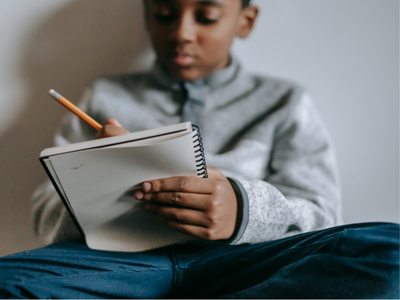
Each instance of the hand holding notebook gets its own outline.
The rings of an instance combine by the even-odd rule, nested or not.
[[[139,190],[135,191],[134,195],[136,199],[142,199],[145,203],[145,209],[158,216],[170,227],[201,238],[213,240],[218,239],[227,239],[231,237],[235,229],[237,214],[237,205],[236,196],[229,181],[218,168],[208,168],[208,174],[209,178],[205,179],[193,177],[177,177],[160,179],[148,181],[143,184],[143,191]]]

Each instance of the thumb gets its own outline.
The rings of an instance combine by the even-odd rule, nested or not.
[[[110,118],[111,119],[107,119],[105,123],[105,125],[113,125],[119,127],[123,127],[116,119]]]

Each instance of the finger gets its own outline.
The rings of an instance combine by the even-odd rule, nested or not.
[[[113,125],[119,127],[123,127],[116,119],[110,118],[111,119],[107,119],[105,123],[105,125]]]
[[[122,127],[121,127],[114,125],[106,124],[97,132],[96,137],[97,138],[103,138],[116,136],[126,134],[130,132],[128,131]]]
[[[164,206],[163,205],[149,204],[149,203],[144,206],[146,210],[162,218],[167,220],[184,224],[194,225],[197,226],[206,227],[211,226],[210,221],[206,215],[202,212],[196,210],[180,208]]]
[[[144,194],[142,190],[138,189],[136,190],[134,190],[134,198],[138,200],[144,200]]]
[[[188,224],[181,223],[161,218],[162,221],[168,226],[176,230],[192,236],[200,238],[209,240],[213,240],[218,239],[209,228]]]
[[[209,201],[210,197],[209,195],[177,192],[169,192],[147,193],[143,193],[140,191],[135,192],[135,197],[141,197],[141,199],[149,201],[154,201],[162,203],[166,203],[176,205],[183,207],[194,209],[202,211],[206,211],[209,207]]]
[[[185,192],[201,194],[211,194],[214,190],[215,185],[213,183],[210,179],[186,176],[180,177],[173,177],[155,180],[148,181],[144,183],[142,187],[145,192],[176,191],[181,192]]]

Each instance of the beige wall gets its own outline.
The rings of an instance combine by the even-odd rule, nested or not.
[[[399,59],[398,0],[257,0],[262,12],[255,31],[247,41],[234,43],[234,52],[249,68],[259,72],[277,75],[293,79],[305,84],[313,93],[318,107],[332,134],[336,146],[343,185],[344,211],[346,222],[370,221],[399,221],[398,101]],[[104,74],[144,68],[149,65],[148,44],[142,24],[141,1],[135,0],[1,0],[0,5],[0,239],[0,256],[40,246],[32,232],[29,198],[34,189],[46,176],[39,163],[38,156],[43,148],[51,146],[53,132],[65,111],[48,97],[47,90],[54,88],[72,101],[78,100],[84,88],[94,77]]]
[[[148,46],[142,23],[142,10],[140,1],[123,0],[87,0],[83,1],[27,0],[2,0],[0,4],[0,24],[2,40],[0,47],[0,88],[2,92],[0,105],[0,255],[37,247],[41,244],[34,238],[29,211],[30,207],[29,198],[35,188],[46,176],[38,160],[38,156],[41,150],[52,145],[53,132],[66,111],[47,95],[48,89],[53,88],[75,102],[79,99],[85,86],[96,76],[139,68],[143,65],[135,59],[143,56]]]

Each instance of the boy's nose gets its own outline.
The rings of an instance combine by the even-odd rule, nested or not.
[[[184,14],[182,14],[180,18],[176,21],[174,29],[172,33],[171,34],[171,38],[177,41],[178,42],[193,42],[196,38],[196,33],[197,27],[195,21],[192,16],[188,13]]]

